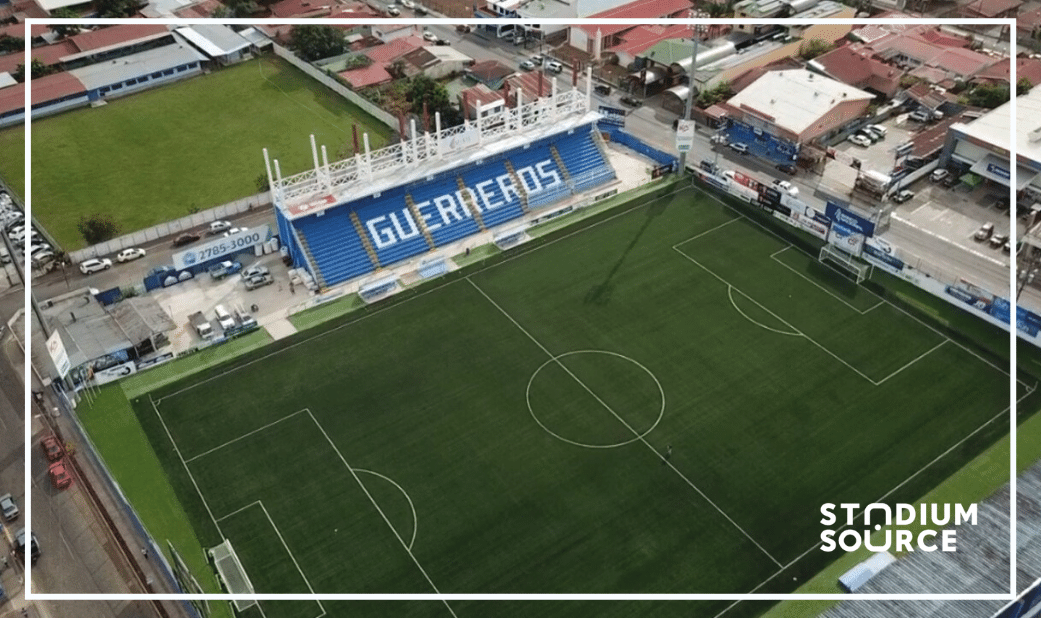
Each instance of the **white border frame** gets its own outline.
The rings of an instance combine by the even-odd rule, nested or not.
[[[183,601],[190,600],[320,601],[381,600],[474,601],[543,600],[604,601],[659,601],[726,600],[731,601],[852,600],[907,601],[947,600],[987,600],[1014,601],[1018,595],[1016,582],[1017,554],[1016,464],[1017,456],[1016,345],[1017,341],[1015,323],[1016,304],[1011,292],[1016,289],[1014,254],[1009,271],[1010,321],[1009,339],[1010,353],[1009,390],[1010,410],[1010,592],[1005,594],[863,594],[820,593],[810,594],[715,593],[647,594],[430,594],[346,594],[328,593],[306,594],[106,594],[32,593],[31,561],[25,564],[24,599],[29,600],[124,600],[128,601],[157,600]],[[465,24],[469,25],[526,24],[583,25],[588,19],[459,19],[423,18],[401,19],[253,19],[105,18],[83,19],[27,18],[25,24],[27,31],[34,25],[68,24],[99,25],[135,24],[191,25],[212,24],[239,25],[400,25]],[[846,24],[858,26],[892,24],[971,25],[999,25],[1008,27],[1010,50],[1015,50],[1016,18],[961,19],[939,18],[893,19],[848,18],[838,19],[595,19],[596,24],[707,25],[779,24],[783,25]],[[25,528],[31,531],[31,454],[32,449],[31,368],[31,301],[32,271],[26,274],[28,284],[24,291],[24,309],[26,317],[25,375]],[[31,157],[31,73],[25,76],[25,190],[24,201],[26,216],[32,218]],[[1016,63],[1013,57],[1010,67],[1011,96],[1010,157],[1010,197],[1014,205],[1017,182],[1016,111],[1015,85],[1017,81]],[[25,38],[26,65],[31,61],[31,36]],[[1010,232],[1012,246],[1018,241],[1014,219]]]

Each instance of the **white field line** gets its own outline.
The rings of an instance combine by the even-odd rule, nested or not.
[[[839,356],[811,338],[793,325],[776,314],[767,308],[737,287],[726,280],[679,249],[677,244],[674,248],[675,251],[713,276],[721,282],[736,291],[762,309],[820,349],[847,367],[861,377],[873,385],[878,386],[877,382],[843,359]]]
[[[407,545],[361,480],[355,470],[351,467],[338,448],[311,412],[307,410],[308,414],[335,452],[341,461],[366,495],[374,507],[427,581],[436,594],[442,594]],[[457,618],[454,611],[445,599],[440,599],[453,617]]]
[[[240,513],[241,512],[256,505],[262,504],[259,499],[255,501],[250,503],[218,518],[217,521],[222,521]]]
[[[269,514],[262,501],[257,502],[264,513],[273,529],[289,555],[312,595],[316,594],[314,589],[307,578],[294,555],[290,549],[279,529]],[[325,609],[320,600],[315,599],[322,612],[317,618],[321,618],[327,614]]]
[[[174,397],[211,381],[221,378],[251,365],[351,326],[368,318],[432,293],[454,284],[460,280],[455,280],[438,285],[392,305],[384,306],[328,330],[303,339],[281,349],[264,355],[256,359],[214,374],[207,378],[194,383],[159,399],[157,403],[161,403],[163,399]],[[658,201],[688,190],[686,186],[677,186],[675,190],[643,203],[635,204],[610,216],[540,245],[505,258],[496,263],[474,271],[471,275],[479,274],[530,254],[589,230],[646,207]],[[741,217],[741,213],[736,213]]]
[[[748,321],[762,328],[775,333],[783,335],[800,337],[805,336],[801,333],[784,331],[767,326],[751,318],[738,306],[733,297],[733,286],[728,285],[728,297],[734,309]]]
[[[392,479],[382,474],[369,470],[358,468],[354,468],[355,472],[366,473],[381,478],[395,486],[405,497],[409,504],[412,513],[413,523],[413,529],[410,541],[407,546],[407,550],[411,551],[417,536],[418,528],[418,516],[413,501],[407,492],[396,482]]]
[[[297,411],[237,437],[226,442],[194,456],[186,460],[186,463],[190,463],[195,460],[203,457],[226,447],[232,444],[271,427],[305,411],[307,408]]]
[[[865,315],[885,302],[882,299],[872,293],[878,299],[878,303],[865,310],[860,310],[842,298],[810,278],[799,272],[789,265],[778,259],[776,256],[781,253],[792,247],[792,245],[788,245],[770,256],[773,261],[779,264],[805,280],[848,307],[855,312],[861,315]]]
[[[161,423],[175,451],[198,494],[210,518],[222,539],[225,538],[222,531],[207,502],[178,447],[158,409],[157,404],[149,394],[149,399],[155,412]]]
[[[647,442],[645,438],[620,416],[593,391],[573,373],[554,355],[536,339],[507,312],[490,297],[469,277],[464,278],[484,297],[537,346],[555,362],[584,389],[646,446],[705,500],[712,506],[777,566],[782,566],[768,551],[739,525],[689,479],[655,448]]]
[[[982,357],[971,349],[955,340],[949,340],[955,345],[1006,376],[1011,375],[1005,369]],[[884,302],[929,330],[943,337],[946,335],[922,320],[886,299],[882,298]],[[743,214],[724,202],[715,195],[696,186],[692,185],[695,190],[715,201],[725,208],[739,215]],[[747,219],[765,232],[783,242],[789,242],[760,223],[751,219]],[[1018,383],[1033,390],[1029,385],[1016,377]],[[691,239],[688,239],[672,247],[676,249]],[[812,258],[813,256],[796,247],[800,251]]]
[[[1010,411],[1010,406],[984,422],[978,427],[906,478],[872,503],[880,503],[920,474],[942,459],[951,452],[956,449],[988,425],[1001,418]],[[749,595],[754,593],[786,569],[797,562],[820,546],[823,542],[818,542],[748,592]],[[714,618],[718,618],[742,601],[735,601],[716,615]],[[866,511],[866,506],[855,515],[854,521]],[[838,532],[847,528],[847,523],[835,530]],[[1022,396],[1017,401],[1021,400],[1030,394],[1032,390]]]
[[[909,362],[902,367],[898,369],[878,382],[876,386],[883,384],[884,382],[900,373],[904,370],[945,344],[951,340],[946,338],[935,346]]]

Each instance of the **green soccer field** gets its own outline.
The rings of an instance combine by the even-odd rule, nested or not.
[[[352,148],[352,124],[370,135],[372,149],[384,146],[392,131],[385,125],[275,56],[265,57],[109,102],[105,107],[80,109],[33,122],[33,213],[65,249],[72,250],[85,246],[75,224],[82,217],[101,212],[112,215],[125,234],[260,192],[254,180],[265,171],[262,148],[279,160],[285,176],[313,168],[309,137],[313,133],[319,145],[327,145],[331,161],[345,147]],[[24,130],[21,126],[0,131],[0,175],[24,196]]]
[[[131,402],[205,548],[229,538],[255,590],[266,593],[353,592],[416,593],[730,593],[790,591],[836,556],[813,551],[821,531],[819,506],[826,502],[914,501],[1007,430],[1009,376],[1003,369],[836,273],[700,191],[689,189],[637,205],[593,225],[287,346],[137,397]],[[267,618],[347,615],[347,605],[262,602]],[[475,603],[417,604],[417,615],[481,615]],[[728,602],[685,606],[683,615],[715,616]],[[638,615],[619,605],[613,615]]]

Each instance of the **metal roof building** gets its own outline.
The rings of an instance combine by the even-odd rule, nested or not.
[[[91,101],[114,96],[119,96],[200,73],[207,58],[186,43],[181,43],[148,50],[113,60],[69,70],[87,88]]]
[[[195,25],[177,28],[175,32],[212,59],[224,65],[235,63],[245,58],[252,46],[251,42],[227,26],[216,24]]]

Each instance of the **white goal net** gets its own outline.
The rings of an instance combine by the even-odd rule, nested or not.
[[[228,538],[223,543],[209,550],[209,553],[213,560],[218,573],[229,593],[245,595],[256,593]],[[254,600],[245,600],[235,599],[233,602],[237,611],[242,612],[258,603]]]
[[[857,260],[850,254],[831,244],[825,244],[821,249],[819,256],[819,261],[834,268],[840,272],[848,276],[859,284],[871,275],[872,265]]]

